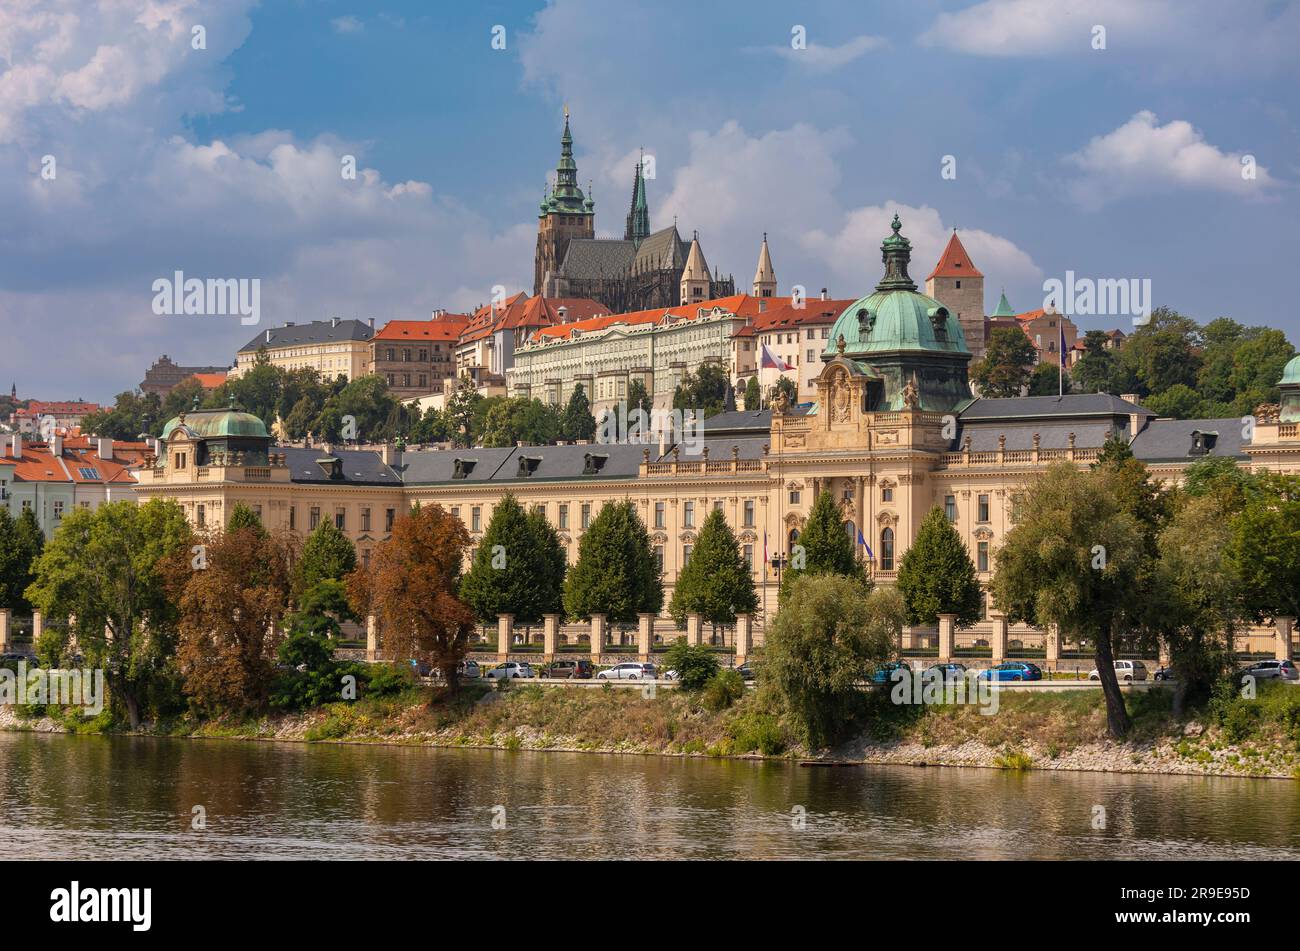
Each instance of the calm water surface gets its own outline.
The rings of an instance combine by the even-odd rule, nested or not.
[[[0,733],[0,829],[10,857],[350,859],[451,858],[857,858],[936,859],[995,858],[1300,858],[1300,783],[1261,780],[896,767],[804,768],[786,764],[575,754]],[[190,830],[193,806],[206,809],[206,831]],[[1091,829],[1094,804],[1106,808],[1107,829]],[[506,830],[492,829],[495,806],[505,806]],[[792,827],[799,806],[807,813],[803,830]]]

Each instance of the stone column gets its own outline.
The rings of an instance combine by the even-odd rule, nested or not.
[[[737,614],[735,630],[735,659],[738,666],[746,660],[752,646],[752,615],[745,613]]]
[[[1057,625],[1052,624],[1047,627],[1045,638],[1045,658],[1048,664],[1052,665],[1054,671],[1059,665],[1061,659],[1062,645],[1062,639]]]
[[[949,662],[954,655],[955,637],[955,628],[956,614],[938,614],[938,654],[940,662]]]
[[[43,633],[43,619],[40,611],[33,609],[32,616],[32,633],[31,635],[33,647],[36,645]]]
[[[512,643],[514,620],[514,614],[499,614],[498,619],[498,641],[497,658],[498,662],[505,662]]]
[[[1005,614],[990,612],[990,616],[992,624],[992,631],[990,639],[992,664],[996,665],[1005,661],[1007,653],[1008,629],[1008,622]]]
[[[1275,649],[1275,659],[1282,660],[1291,659],[1291,640],[1294,624],[1296,619],[1291,617],[1279,617],[1275,619],[1276,628]]]
[[[9,652],[12,646],[11,629],[11,613],[9,609],[5,608],[0,608],[0,653]]]
[[[702,618],[700,614],[696,613],[688,614],[687,621],[687,643],[691,646],[697,646],[701,645]]]
[[[654,624],[656,616],[654,613],[639,613],[638,618],[638,653],[640,662],[649,662],[651,658]]]
[[[547,664],[553,661],[557,652],[559,627],[560,627],[561,614],[545,614],[543,621],[543,648],[544,660]]]
[[[594,663],[598,663],[604,648],[606,636],[606,614],[592,614],[590,621],[591,626],[590,643],[591,656]]]
[[[375,615],[371,614],[366,616],[366,657],[368,661],[373,662],[378,660],[378,644],[377,623]]]
[[[1171,655],[1168,640],[1162,637],[1158,641],[1158,664],[1161,666],[1169,666],[1171,663]]]

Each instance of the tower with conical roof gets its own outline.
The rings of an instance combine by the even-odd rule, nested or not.
[[[766,233],[764,233],[752,288],[752,295],[760,298],[775,297],[777,286],[776,278],[769,250]]]
[[[925,289],[927,295],[943,303],[958,318],[974,360],[982,359],[985,347],[984,275],[974,266],[955,229],[933,270],[926,281]]]
[[[639,161],[635,167],[633,190],[630,209],[627,217],[624,240],[631,241],[638,246],[650,233],[648,207],[643,170],[643,161]]]
[[[594,201],[584,195],[578,184],[576,163],[573,157],[573,141],[569,124],[569,115],[567,105],[564,110],[565,122],[561,142],[561,156],[555,172],[555,181],[544,196],[540,206],[535,268],[534,294],[542,294],[548,274],[554,273],[565,254],[572,238],[594,238]]]
[[[682,305],[708,300],[711,295],[711,278],[698,237],[698,232],[694,232],[693,238],[682,275],[680,285]]]

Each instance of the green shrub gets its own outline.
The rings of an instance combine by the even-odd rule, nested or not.
[[[994,757],[994,766],[1004,769],[1013,770],[1032,770],[1033,762],[1032,757],[1020,750],[1008,749]]]
[[[679,682],[683,689],[691,691],[702,690],[719,672],[719,663],[713,650],[705,645],[689,646],[684,638],[678,637],[666,653],[664,659],[664,666],[675,671]]]
[[[766,756],[780,755],[786,749],[786,738],[777,718],[770,714],[751,713],[736,719],[728,727],[728,734],[732,740],[736,752],[749,752],[756,751]]]
[[[718,671],[706,684],[701,694],[701,704],[710,712],[718,712],[728,708],[744,695],[745,685],[739,673],[731,669]]]
[[[367,696],[378,697],[395,696],[415,686],[414,670],[407,664],[374,663],[365,668],[366,675],[365,692]]]

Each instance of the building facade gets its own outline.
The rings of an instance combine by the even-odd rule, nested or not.
[[[456,345],[470,322],[468,316],[437,311],[426,321],[393,320],[374,335],[369,344],[370,355],[369,372],[385,380],[389,393],[398,399],[405,400],[442,392],[444,380],[456,378]]]
[[[910,248],[897,220],[882,248],[887,272],[874,290],[845,307],[833,323],[823,348],[812,407],[807,412],[777,403],[770,411],[725,413],[706,421],[698,447],[627,444],[398,452],[322,451],[273,446],[257,418],[228,411],[201,411],[168,424],[158,462],[141,473],[138,496],[175,498],[195,525],[220,524],[239,501],[259,512],[268,528],[307,532],[322,518],[330,518],[355,541],[362,564],[387,536],[394,517],[410,505],[438,504],[462,519],[475,544],[482,538],[494,507],[507,491],[552,521],[572,563],[584,530],[605,502],[631,500],[650,533],[669,596],[708,512],[720,508],[735,531],[761,596],[758,634],[776,604],[781,560],[790,556],[819,491],[831,492],[856,538],[859,531],[871,550],[870,570],[877,583],[891,583],[926,513],[939,506],[964,539],[983,585],[989,584],[995,551],[1011,528],[1011,500],[1031,480],[1059,461],[1090,465],[1110,435],[1124,438],[1157,478],[1175,483],[1189,464],[1208,457],[1230,457],[1245,467],[1300,473],[1300,357],[1288,364],[1280,407],[1261,415],[1248,441],[1238,420],[1163,420],[1132,402],[1102,394],[996,400],[971,398],[964,373],[970,357],[955,313],[917,289],[908,275]],[[989,611],[983,621],[955,635],[955,645],[1004,641],[1053,650],[1050,632],[1006,625]],[[944,647],[935,631],[909,631],[904,645]],[[686,331],[726,326],[730,318],[682,322]]]
[[[179,384],[191,376],[199,377],[201,383],[208,389],[215,388],[208,383],[218,385],[225,380],[228,368],[224,366],[180,366],[174,363],[168,355],[164,354],[147,370],[144,379],[138,387],[143,394],[155,394],[162,400]]]
[[[235,367],[229,371],[228,378],[237,378],[253,367],[263,351],[271,364],[289,371],[304,368],[316,369],[324,379],[332,380],[340,376],[352,380],[369,373],[371,359],[370,342],[374,335],[374,320],[332,319],[300,324],[290,322],[281,327],[266,328],[237,352]]]

